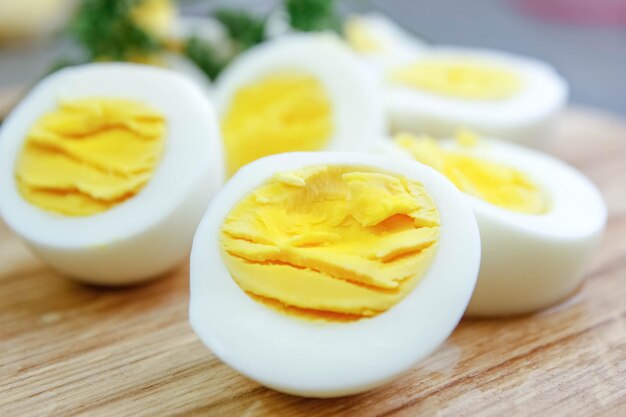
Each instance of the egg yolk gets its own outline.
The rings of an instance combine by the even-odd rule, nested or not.
[[[416,138],[407,134],[399,134],[394,142],[408,152],[414,159],[435,169],[444,175],[462,191],[473,196],[505,209],[528,214],[541,214],[547,211],[548,204],[541,190],[522,172],[514,168],[502,164],[479,158],[466,153],[471,147],[476,145],[476,138],[465,131],[458,139],[460,152],[443,149],[435,140],[428,138]]]
[[[390,78],[392,82],[436,94],[457,98],[479,100],[493,100],[510,98],[519,92],[522,86],[522,80],[517,73],[493,64],[477,60],[461,59],[454,60],[432,59],[424,59],[406,66],[394,69],[390,73]]]
[[[378,52],[384,49],[382,44],[370,31],[367,26],[367,24],[357,17],[348,18],[344,27],[344,34],[351,47],[358,52],[365,53],[373,53]]]
[[[226,217],[221,229],[221,246],[224,262],[236,283],[251,297],[286,314],[314,320],[333,321],[349,321],[374,316],[391,308],[413,289],[428,269],[434,256],[439,236],[439,214],[432,200],[421,184],[403,177],[366,168],[343,166],[316,166],[293,172],[282,172],[241,200]]]
[[[325,90],[318,80],[310,76],[302,74],[282,74],[268,77],[241,88],[235,93],[230,107],[222,121],[222,129],[225,145],[227,170],[229,175],[233,174],[242,166],[262,157],[274,154],[293,151],[309,151],[320,150],[326,146],[333,131],[333,122],[331,105]]]
[[[28,133],[16,166],[16,180],[19,192],[26,201],[40,208],[68,216],[88,216],[105,211],[137,194],[150,178],[163,152],[166,125],[164,117],[153,109],[139,102],[121,99],[99,98],[89,98],[61,102],[58,109],[42,116]]]

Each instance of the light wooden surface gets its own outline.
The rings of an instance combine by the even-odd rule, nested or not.
[[[101,289],[81,285],[57,275],[36,260],[4,227],[0,225],[0,416],[121,415],[143,416],[176,415],[258,416],[263,415],[305,416],[347,415],[370,416],[458,415],[626,416],[626,122],[584,110],[571,110],[560,119],[555,138],[545,148],[579,168],[600,186],[611,211],[606,236],[580,291],[566,303],[532,316],[495,320],[463,320],[448,341],[411,373],[389,385],[361,395],[329,400],[304,399],[274,392],[247,380],[218,361],[197,339],[187,323],[188,293],[188,267],[184,265],[172,275],[148,285],[126,289]]]

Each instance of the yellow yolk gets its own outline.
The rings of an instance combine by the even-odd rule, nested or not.
[[[365,53],[372,53],[380,51],[384,49],[380,41],[376,39],[368,29],[367,24],[357,17],[352,17],[347,20],[344,27],[344,34],[351,47],[358,52]]]
[[[342,321],[374,316],[391,308],[411,291],[429,268],[436,249],[439,235],[439,213],[421,184],[403,177],[359,167],[318,166],[292,172],[282,173],[241,200],[228,215],[221,228],[221,248],[225,264],[236,283],[253,298],[282,312],[312,319]]]
[[[431,138],[415,138],[407,134],[398,135],[395,140],[396,144],[406,150],[414,159],[435,169],[440,172],[456,185],[461,191],[500,207],[514,211],[529,214],[540,214],[546,212],[548,208],[548,204],[542,192],[523,172],[499,163],[481,159],[463,152],[463,148],[468,149],[476,143],[476,137],[468,132],[464,132],[459,135],[460,152],[443,149]]]
[[[61,214],[73,216],[87,216],[105,211],[137,194],[150,178],[164,150],[165,120],[158,112],[138,102],[119,99],[90,98],[60,103],[59,109],[41,117],[28,133],[16,167],[16,181],[22,197],[30,203],[43,209]]]
[[[222,121],[222,129],[225,145],[228,175],[232,175],[242,166],[262,157],[274,154],[293,151],[309,151],[320,150],[326,146],[333,131],[332,109],[328,96],[319,81],[309,75],[285,74],[268,77],[243,87],[236,92],[229,109]]]
[[[390,78],[393,82],[436,94],[458,98],[480,100],[493,100],[510,98],[519,92],[522,86],[522,81],[519,75],[514,72],[496,65],[481,61],[464,59],[452,60],[425,59],[391,71]]]

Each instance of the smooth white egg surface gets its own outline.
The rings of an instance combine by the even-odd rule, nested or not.
[[[530,145],[538,143],[549,131],[552,121],[566,103],[568,92],[567,82],[548,64],[535,59],[507,53],[489,50],[453,47],[434,47],[410,58],[404,58],[388,65],[383,76],[386,83],[386,109],[393,132],[405,131],[417,134],[427,134],[437,137],[449,137],[462,127],[468,127],[485,135]]]
[[[190,266],[190,324],[205,345],[224,362],[249,378],[278,391],[309,397],[333,397],[357,393],[379,386],[408,371],[438,347],[455,328],[465,309],[473,290],[480,260],[480,240],[476,223],[466,200],[453,186],[434,170],[411,161],[356,153],[323,152],[319,153],[289,153],[263,158],[244,167],[232,177],[214,198],[195,235]],[[436,246],[408,248],[407,239],[376,233],[408,219],[398,213],[383,221],[379,214],[390,209],[392,214],[406,207],[419,206],[413,225],[431,226],[417,230],[418,234],[436,225]],[[396,267],[429,254],[430,258],[407,272],[409,277],[400,281],[400,285],[418,280],[398,301],[393,289],[372,289],[376,284],[363,284],[360,280],[374,270]],[[341,290],[351,286],[346,294],[375,293],[374,302],[395,296],[393,302],[380,311],[353,307],[360,301],[328,290],[323,284]],[[278,283],[287,287],[286,298],[300,292],[302,306],[316,306],[315,310],[299,310],[289,301],[275,309],[260,295],[278,288]],[[287,246],[274,239],[273,225],[282,223],[291,234]],[[398,177],[411,187],[423,190],[422,197],[407,198],[406,189],[398,185]],[[336,178],[349,182],[349,192],[325,175],[336,171],[345,172]],[[380,248],[383,240],[393,243],[395,254]],[[269,193],[277,190],[298,195],[284,198]],[[367,259],[353,256],[355,247],[365,251]],[[237,209],[248,202],[258,207],[255,211]],[[341,278],[348,268],[356,275],[346,280]],[[371,240],[349,241],[353,233]],[[384,199],[378,197],[396,192],[401,197]],[[350,229],[359,222],[367,225],[357,231]],[[271,261],[276,254],[287,257],[282,261]],[[316,228],[321,224],[332,224],[326,231]],[[239,259],[230,252],[239,253],[252,261]],[[353,214],[346,216],[342,209],[350,206]],[[331,304],[343,311],[328,313]],[[378,200],[381,204],[362,204],[369,200]],[[430,214],[437,218],[436,223],[428,223]],[[318,200],[320,194],[326,195],[328,200]],[[316,261],[318,266],[301,266]],[[254,262],[258,255],[266,261]],[[313,253],[325,253],[316,259]]]
[[[384,113],[376,83],[351,50],[336,36],[329,34],[290,34],[266,42],[239,56],[219,77],[216,83],[215,100],[222,128],[228,174],[232,175],[243,165],[261,157],[282,152],[301,151],[336,150],[366,151],[385,129]]]
[[[573,168],[549,155],[498,140],[480,139],[477,144],[463,145],[457,141],[447,140],[436,145],[447,151],[493,165],[472,162],[468,159],[441,163],[427,155],[416,159],[435,166],[465,192],[479,224],[482,248],[482,257],[479,278],[466,314],[473,316],[501,316],[530,313],[548,307],[565,299],[578,289],[593,255],[599,245],[606,222],[607,211],[601,194],[587,178]],[[419,155],[421,151],[408,152],[397,140],[394,145],[384,144],[377,151],[410,158]]]
[[[0,212],[5,222],[42,260],[60,273],[91,283],[114,285],[133,283],[157,276],[174,267],[188,255],[196,227],[213,194],[223,181],[221,140],[212,106],[194,84],[172,71],[140,65],[110,63],[68,68],[49,76],[38,84],[6,119],[0,132]],[[155,138],[159,139],[154,148],[147,147]]]

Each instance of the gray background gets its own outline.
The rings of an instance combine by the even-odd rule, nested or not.
[[[626,116],[626,27],[579,26],[545,20],[523,13],[515,7],[512,0],[350,0],[342,4],[342,11],[374,9],[386,13],[406,27],[435,43],[496,48],[541,58],[553,64],[571,82],[571,100],[576,103],[605,109]],[[55,56],[58,48],[56,41],[49,40],[27,49],[0,49],[0,87],[34,80]],[[227,1],[211,1],[190,0],[180,2],[184,14],[204,14],[217,5],[243,6],[260,11],[265,11],[278,1],[231,0]]]

